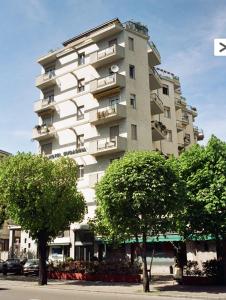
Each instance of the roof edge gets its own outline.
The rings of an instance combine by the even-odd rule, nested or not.
[[[118,22],[120,24],[122,24],[118,18],[113,18],[115,19],[112,19],[100,25],[93,28],[78,35],[73,37],[74,38],[69,39],[62,43],[63,46],[66,46],[75,41],[85,36],[89,35],[94,32],[107,26],[111,24],[111,23]]]

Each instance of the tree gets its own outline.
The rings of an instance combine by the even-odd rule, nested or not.
[[[123,158],[116,160],[109,166],[100,182],[96,187],[97,205],[96,229],[100,234],[104,233],[110,235],[113,239],[117,237],[122,240],[129,238],[142,238],[143,283],[143,288],[145,292],[149,292],[149,283],[147,269],[146,250],[147,236],[154,235],[164,234],[174,228],[174,216],[183,209],[184,184],[181,180],[170,159],[168,160],[156,152],[141,151],[127,153]]]
[[[181,155],[178,161],[178,167],[182,176],[186,182],[187,186],[189,202],[186,208],[185,213],[180,221],[180,228],[186,237],[188,236],[195,235],[206,236],[210,234],[216,239],[217,251],[219,258],[223,256],[225,261],[224,264],[226,267],[226,258],[222,251],[226,248],[222,246],[226,238],[226,143],[213,136],[212,136],[206,146],[195,145]]]
[[[71,222],[78,222],[83,219],[86,209],[85,201],[81,193],[77,191],[76,183],[77,175],[77,167],[73,159],[63,158],[53,161],[44,156],[20,153],[4,160],[0,165],[0,192],[3,197],[8,215],[24,230],[29,232],[32,238],[37,241],[39,257],[39,284],[43,285],[47,283],[46,256],[47,245],[50,240],[56,237],[59,231],[63,230],[69,226]]]

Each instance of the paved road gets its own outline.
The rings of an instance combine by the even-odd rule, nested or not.
[[[118,294],[94,292],[84,292],[72,290],[53,289],[46,287],[13,287],[6,289],[0,288],[0,299],[3,300],[107,300],[121,300],[119,299],[126,300],[141,299],[164,300],[172,300],[172,297],[166,297],[160,296],[162,297],[151,295],[144,295],[138,294],[134,295],[130,294]],[[188,300],[188,298],[179,298],[182,300]]]

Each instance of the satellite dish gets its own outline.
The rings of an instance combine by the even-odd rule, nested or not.
[[[119,70],[119,69],[118,65],[113,65],[111,66],[111,70],[113,73],[117,73]]]

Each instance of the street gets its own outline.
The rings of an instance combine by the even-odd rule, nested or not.
[[[125,300],[134,299],[147,299],[158,300],[163,300],[172,299],[172,297],[154,296],[155,293],[146,295],[142,294],[123,294],[103,292],[96,292],[72,290],[65,290],[60,288],[42,287],[37,286],[35,287],[21,287],[15,286],[9,287],[5,288],[0,288],[0,299],[3,300],[63,300],[77,300],[75,299],[82,300],[103,300],[107,299],[110,300],[121,299]],[[186,298],[179,298],[182,300],[188,299]]]

